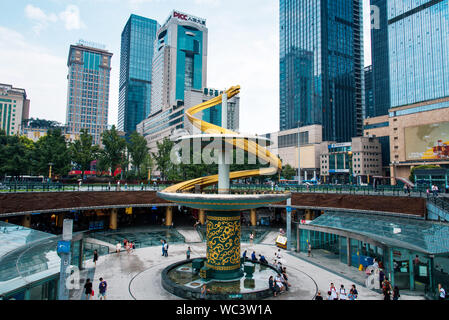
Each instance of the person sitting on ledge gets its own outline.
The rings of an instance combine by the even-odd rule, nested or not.
[[[257,262],[257,258],[255,252],[254,250],[251,256],[251,260],[254,262]]]
[[[268,264],[268,262],[264,256],[260,254],[259,255],[259,262],[262,264]]]

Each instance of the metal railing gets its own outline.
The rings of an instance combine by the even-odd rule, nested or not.
[[[0,184],[0,193],[36,192],[65,192],[72,191],[70,192],[81,191],[150,191],[160,191],[167,187],[167,185],[142,185],[138,184],[122,185],[118,186],[115,184],[107,185],[109,184],[69,184],[47,183],[9,183],[7,184]]]

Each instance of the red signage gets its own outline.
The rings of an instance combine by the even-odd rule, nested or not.
[[[206,20],[195,17],[185,14],[174,11],[173,13],[173,17],[178,19],[180,20],[193,22],[202,25],[206,25]]]

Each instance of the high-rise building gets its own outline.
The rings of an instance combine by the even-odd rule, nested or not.
[[[118,130],[123,131],[128,135],[136,130],[136,125],[147,117],[151,111],[151,92],[152,68],[154,45],[157,31],[160,26],[157,21],[132,14],[130,17],[123,30],[121,37],[120,75],[119,92],[118,119]]]
[[[184,92],[192,89],[201,90],[206,87],[207,79],[207,58],[208,30],[206,27],[206,20],[183,13],[174,10],[162,27],[158,30],[153,63],[151,112],[152,114],[173,106],[178,105],[179,101],[184,101]]]
[[[174,130],[179,129],[193,130],[188,120],[184,116],[184,111],[190,107],[203,102],[203,90],[207,85],[207,52],[208,32],[205,19],[200,18],[177,11],[173,11],[162,27],[158,30],[154,50],[152,73],[151,114],[137,126],[138,132],[144,135],[152,152],[156,151],[156,143],[171,135]]]
[[[315,124],[322,124],[323,130],[323,140],[328,140],[340,142],[349,141],[353,136],[362,136],[364,111],[363,33],[363,13],[361,0],[314,0],[280,0],[280,131]]]
[[[424,102],[428,102],[426,108],[446,108],[449,104],[449,0],[394,1],[388,0],[387,5],[388,27],[388,43],[391,107],[392,108]]]
[[[28,119],[29,117],[30,100],[27,97],[26,91],[23,89],[15,88],[11,85],[7,84],[0,84],[0,130],[4,130],[7,135],[13,135],[20,134],[22,126],[22,121]]]
[[[388,31],[387,0],[371,0],[370,4],[376,8],[376,16],[373,18],[378,19],[378,21],[374,21],[373,28],[371,28],[371,51],[373,90],[373,106],[371,110],[367,108],[366,117],[375,117],[385,115],[387,115],[390,107],[390,81],[389,68]]]
[[[365,117],[375,117],[376,115],[375,109],[374,106],[374,98],[373,77],[373,70],[372,65],[371,65],[364,68],[365,93]]]
[[[80,41],[79,44],[70,46],[68,61],[68,90],[66,120],[69,134],[79,134],[81,129],[86,129],[93,137],[93,144],[101,144],[101,136],[102,132],[108,129],[109,84],[110,82],[111,60],[113,54],[107,51],[100,45]]]

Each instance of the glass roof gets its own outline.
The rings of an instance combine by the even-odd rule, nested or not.
[[[29,283],[55,274],[59,272],[60,264],[60,259],[56,252],[57,242],[60,237],[50,234],[16,225],[0,222],[0,295],[24,286]]]
[[[449,252],[449,224],[438,223],[415,219],[411,219],[388,216],[374,215],[355,213],[340,211],[326,211],[325,214],[312,221],[309,225],[313,226],[328,227],[363,235],[392,247],[399,247],[422,252],[429,254],[440,254]]]

